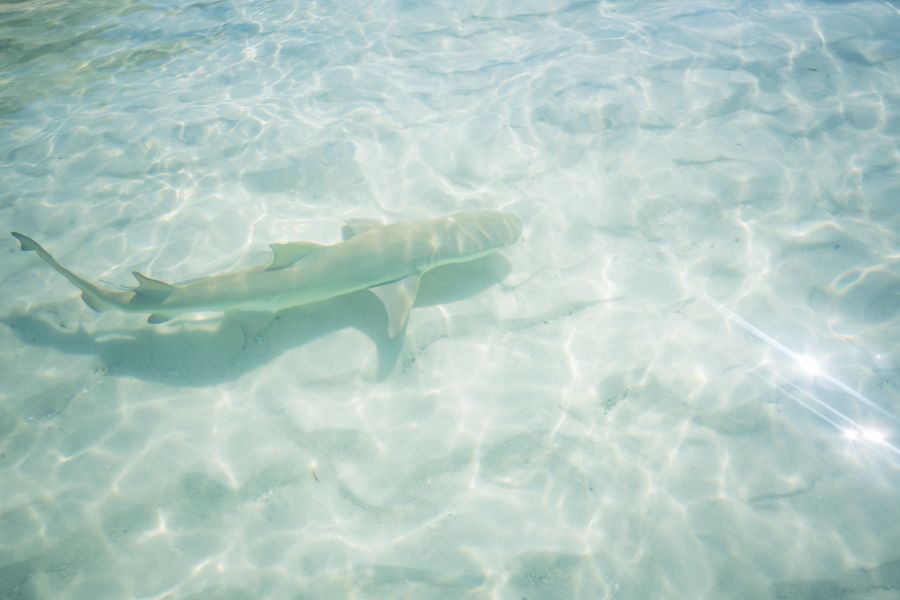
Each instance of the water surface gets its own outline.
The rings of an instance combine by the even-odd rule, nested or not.
[[[26,1],[0,5],[0,222],[37,239],[79,274],[114,286],[133,285],[132,269],[170,282],[267,262],[269,242],[335,242],[345,218],[426,219],[462,210],[507,210],[525,222],[525,238],[502,256],[430,276],[402,339],[389,340],[382,306],[367,292],[288,311],[250,328],[240,315],[148,326],[141,316],[90,312],[73,287],[9,238],[0,257],[0,595],[4,598],[853,598],[878,600],[899,595],[900,413],[900,12],[895,2],[227,2]]]

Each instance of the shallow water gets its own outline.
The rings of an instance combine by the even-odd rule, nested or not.
[[[31,235],[78,273],[112,286],[133,285],[132,269],[169,282],[267,262],[272,241],[335,242],[345,218],[426,219],[462,210],[506,210],[525,222],[524,239],[502,254],[428,274],[404,335],[390,340],[383,308],[368,291],[288,311],[261,322],[239,315],[147,326],[142,316],[91,312],[75,288],[9,237],[0,256],[0,598],[891,598],[900,596],[900,438],[900,9],[895,2],[379,2],[134,2],[27,0],[0,5],[0,218],[7,229]]]

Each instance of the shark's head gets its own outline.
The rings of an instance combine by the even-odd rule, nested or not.
[[[432,260],[434,265],[465,261],[474,259],[514,243],[520,238],[522,231],[522,221],[516,216],[508,213],[493,211],[480,211],[459,213],[440,219],[439,236],[439,243],[435,244],[435,250]]]

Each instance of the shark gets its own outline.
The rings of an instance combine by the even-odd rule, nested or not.
[[[274,313],[288,308],[309,304],[368,289],[382,301],[388,316],[388,333],[392,339],[405,327],[423,275],[436,267],[474,260],[516,243],[522,235],[522,221],[514,214],[497,211],[467,211],[425,221],[386,223],[368,219],[353,219],[343,225],[341,242],[329,245],[300,241],[270,244],[273,254],[271,262],[244,270],[168,283],[133,272],[138,285],[121,291],[109,289],[88,281],[62,265],[36,241],[18,232],[10,232],[19,241],[22,251],[33,251],[51,267],[80,289],[83,301],[94,311],[116,310],[134,313],[149,313],[148,323],[159,324],[189,313],[242,311]]]

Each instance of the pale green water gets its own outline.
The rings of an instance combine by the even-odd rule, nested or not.
[[[430,275],[403,338],[390,340],[382,306],[367,292],[284,312],[248,338],[240,315],[149,326],[141,316],[91,312],[71,285],[8,237],[0,257],[0,598],[586,598],[844,598],[878,600],[900,597],[900,423],[900,10],[895,2],[462,2],[444,3],[132,2],[30,0],[0,4],[0,219],[7,229],[31,235],[82,276],[130,286],[134,269],[169,282],[267,262],[269,242],[337,241],[344,218],[426,219],[461,210],[505,209],[524,220],[524,239],[502,255]]]

